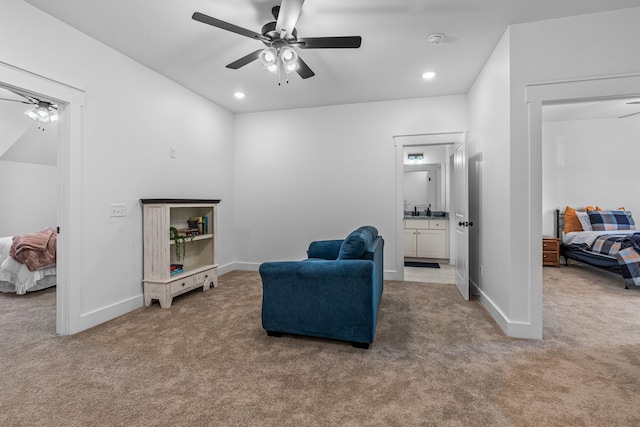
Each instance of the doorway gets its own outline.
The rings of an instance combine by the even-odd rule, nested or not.
[[[53,235],[57,222],[57,160],[58,136],[56,119],[50,120],[51,115],[56,114],[56,106],[48,104],[49,100],[44,98],[34,98],[29,94],[0,85],[0,198],[2,202],[2,221],[0,225],[0,288],[7,304],[18,301],[22,295],[34,292],[29,298],[23,298],[20,304],[43,304],[42,314],[46,324],[55,325],[55,291],[56,269],[49,258],[51,252],[43,251],[47,255],[33,260],[38,262],[39,268],[32,272],[33,264],[26,265],[9,258],[15,236],[29,235],[38,242],[46,242],[48,250],[55,247],[55,239]]]
[[[0,62],[0,86],[54,102],[58,105],[57,155],[57,179],[56,228],[60,231],[57,237],[56,288],[56,333],[60,335],[68,335],[82,330],[81,302],[82,244],[81,234],[82,218],[82,160],[81,151],[83,114],[82,109],[86,99],[83,91],[74,87],[38,74]]]
[[[530,175],[528,184],[529,190],[530,221],[528,225],[529,239],[533,247],[539,247],[538,251],[532,251],[529,261],[530,269],[530,284],[529,288],[531,323],[534,329],[530,333],[542,336],[542,267],[539,254],[541,250],[541,239],[543,235],[542,178],[543,169],[542,154],[542,106],[557,103],[572,103],[612,99],[620,99],[634,97],[640,97],[640,75],[622,76],[603,77],[573,81],[526,85],[525,92],[525,99],[529,108],[528,114],[530,151],[529,164]]]
[[[397,246],[396,260],[398,280],[405,280],[444,283],[455,283],[453,260],[453,254],[454,246],[451,237],[453,227],[447,227],[446,236],[447,245],[446,252],[435,259],[429,259],[425,261],[435,261],[441,269],[418,267],[418,271],[405,269],[405,255],[410,255],[407,251],[411,246],[411,230],[405,229],[405,219],[408,218],[410,223],[421,220],[411,216],[421,214],[424,220],[427,209],[431,213],[435,212],[448,214],[451,210],[452,190],[451,184],[452,180],[452,158],[454,145],[459,141],[464,132],[453,133],[406,135],[400,135],[394,136],[394,143],[396,147],[397,167],[397,208],[398,216],[396,238]],[[406,181],[405,174],[422,169],[431,171],[440,178],[433,184],[437,189],[431,197],[411,196],[407,197]],[[424,186],[426,191],[429,174],[425,174]],[[447,215],[445,220],[450,222]],[[415,162],[418,158],[422,162]],[[419,255],[417,248],[415,255]],[[419,256],[416,260],[420,261]],[[416,248],[418,243],[416,239]],[[416,267],[407,267],[411,269]]]

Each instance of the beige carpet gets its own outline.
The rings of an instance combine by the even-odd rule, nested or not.
[[[203,293],[196,291],[175,299],[171,309],[161,309],[157,303],[71,337],[55,337],[54,316],[55,292],[50,290],[26,296],[0,295],[0,426],[497,426],[640,426],[640,289],[624,290],[620,278],[583,267],[545,268],[544,340],[521,340],[507,338],[477,301],[463,302],[454,285],[386,281],[375,342],[369,350],[361,350],[341,342],[288,336],[268,337],[260,325],[261,283],[256,272],[233,272],[220,278],[220,287]]]

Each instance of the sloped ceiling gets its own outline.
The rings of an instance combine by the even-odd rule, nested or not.
[[[56,166],[57,160],[57,124],[40,124],[25,116],[24,112],[31,106],[18,102],[0,100],[0,160]],[[0,98],[23,100],[20,96],[10,91],[0,88]]]

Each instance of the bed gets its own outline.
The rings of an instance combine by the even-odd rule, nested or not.
[[[640,286],[640,231],[635,229],[635,224],[631,212],[621,209],[611,211],[599,210],[589,207],[577,212],[568,206],[564,213],[556,209],[556,237],[560,238],[560,254],[565,260],[567,266],[570,259],[589,265],[619,274],[623,277],[627,289],[631,286]],[[575,212],[579,225],[575,224],[573,216]],[[564,218],[571,214],[571,219]]]
[[[57,236],[55,231],[51,227],[40,231],[23,235],[4,237],[0,237],[0,292],[9,292],[23,295],[29,292],[40,290],[56,286],[56,252]]]

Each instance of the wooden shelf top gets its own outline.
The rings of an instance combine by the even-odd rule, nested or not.
[[[216,204],[220,203],[221,199],[181,199],[161,198],[156,199],[140,199],[141,204]]]

